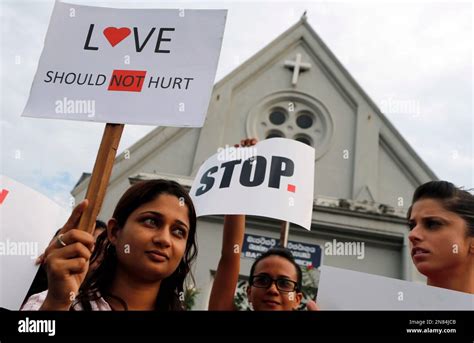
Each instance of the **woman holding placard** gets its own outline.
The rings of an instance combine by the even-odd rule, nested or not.
[[[290,251],[284,248],[277,248],[269,250],[257,258],[251,267],[247,295],[253,309],[258,311],[273,310],[295,310],[299,307],[302,297],[301,289],[302,283],[302,271],[295,261]],[[240,271],[240,254],[245,232],[245,215],[225,215],[224,222],[223,239],[221,256],[216,273],[209,301],[209,310],[235,310],[234,298]],[[247,147],[257,144],[257,139],[246,139],[241,141],[241,147]],[[318,306],[311,300],[308,304],[308,309],[315,310]]]
[[[87,200],[80,203],[74,210],[58,237],[46,250],[44,261],[48,276],[48,291],[34,295],[23,306],[22,310],[166,310],[183,310],[182,304],[185,279],[190,271],[190,266],[197,254],[196,239],[196,216],[193,204],[186,190],[176,182],[164,180],[155,180],[136,183],[126,191],[119,201],[107,226],[108,240],[102,249],[93,250],[94,238],[91,234],[76,229],[82,213],[88,204]],[[92,264],[99,256],[103,259],[99,266],[86,277],[89,267],[89,260]]]
[[[411,245],[411,255],[414,263],[419,272],[427,277],[427,284],[434,286],[474,294],[474,195],[464,190],[455,187],[452,183],[444,181],[431,181],[418,187],[414,194],[412,204],[408,211],[408,216],[410,231],[409,238]]]

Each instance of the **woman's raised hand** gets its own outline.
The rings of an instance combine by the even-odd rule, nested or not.
[[[40,310],[69,310],[87,273],[89,266],[89,262],[94,246],[94,238],[92,234],[77,229],[82,214],[88,205],[88,201],[84,200],[75,207],[68,220],[59,233],[52,241],[42,256],[42,262],[45,266],[48,279],[48,294]]]

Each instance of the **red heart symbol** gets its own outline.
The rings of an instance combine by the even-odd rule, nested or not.
[[[104,29],[103,33],[104,35],[112,46],[113,47],[119,43],[124,39],[131,33],[130,29],[125,27],[121,28],[111,27],[107,27],[109,28]]]

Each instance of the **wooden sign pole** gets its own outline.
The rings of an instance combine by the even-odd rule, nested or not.
[[[280,235],[280,247],[286,248],[288,243],[289,227],[290,223],[287,221],[282,221]]]
[[[86,197],[89,201],[88,207],[82,215],[79,224],[79,229],[87,232],[92,233],[96,219],[100,211],[105,195],[114,163],[121,136],[124,128],[124,124],[113,124],[107,123],[105,127],[101,143],[98,152],[92,174],[89,183],[85,199]]]

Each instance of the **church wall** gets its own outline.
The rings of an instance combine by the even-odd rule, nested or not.
[[[182,175],[189,176],[192,171],[192,162],[199,134],[199,129],[184,129],[183,134],[179,134],[179,136],[174,138],[169,142],[165,143],[164,146],[153,152],[147,159],[137,166],[137,172],[153,173],[154,172],[161,172],[169,174]]]
[[[115,165],[99,217],[99,219],[108,220],[112,214],[116,204],[125,191],[130,187],[129,177],[139,173],[155,173],[158,171],[170,174],[181,175],[191,175],[192,159],[199,133],[199,129],[185,129],[183,132],[171,138],[169,144],[165,143],[163,147],[155,151],[152,151],[150,155],[144,156],[131,152],[129,158],[121,160],[118,165]],[[87,187],[84,188],[75,198],[76,203],[84,199]],[[114,177],[118,174],[122,174],[118,178]]]
[[[378,192],[377,197],[380,202],[391,205],[395,207],[401,207],[407,210],[410,205],[413,194],[416,187],[407,177],[399,165],[394,160],[394,158],[383,144],[379,145],[378,154]]]

